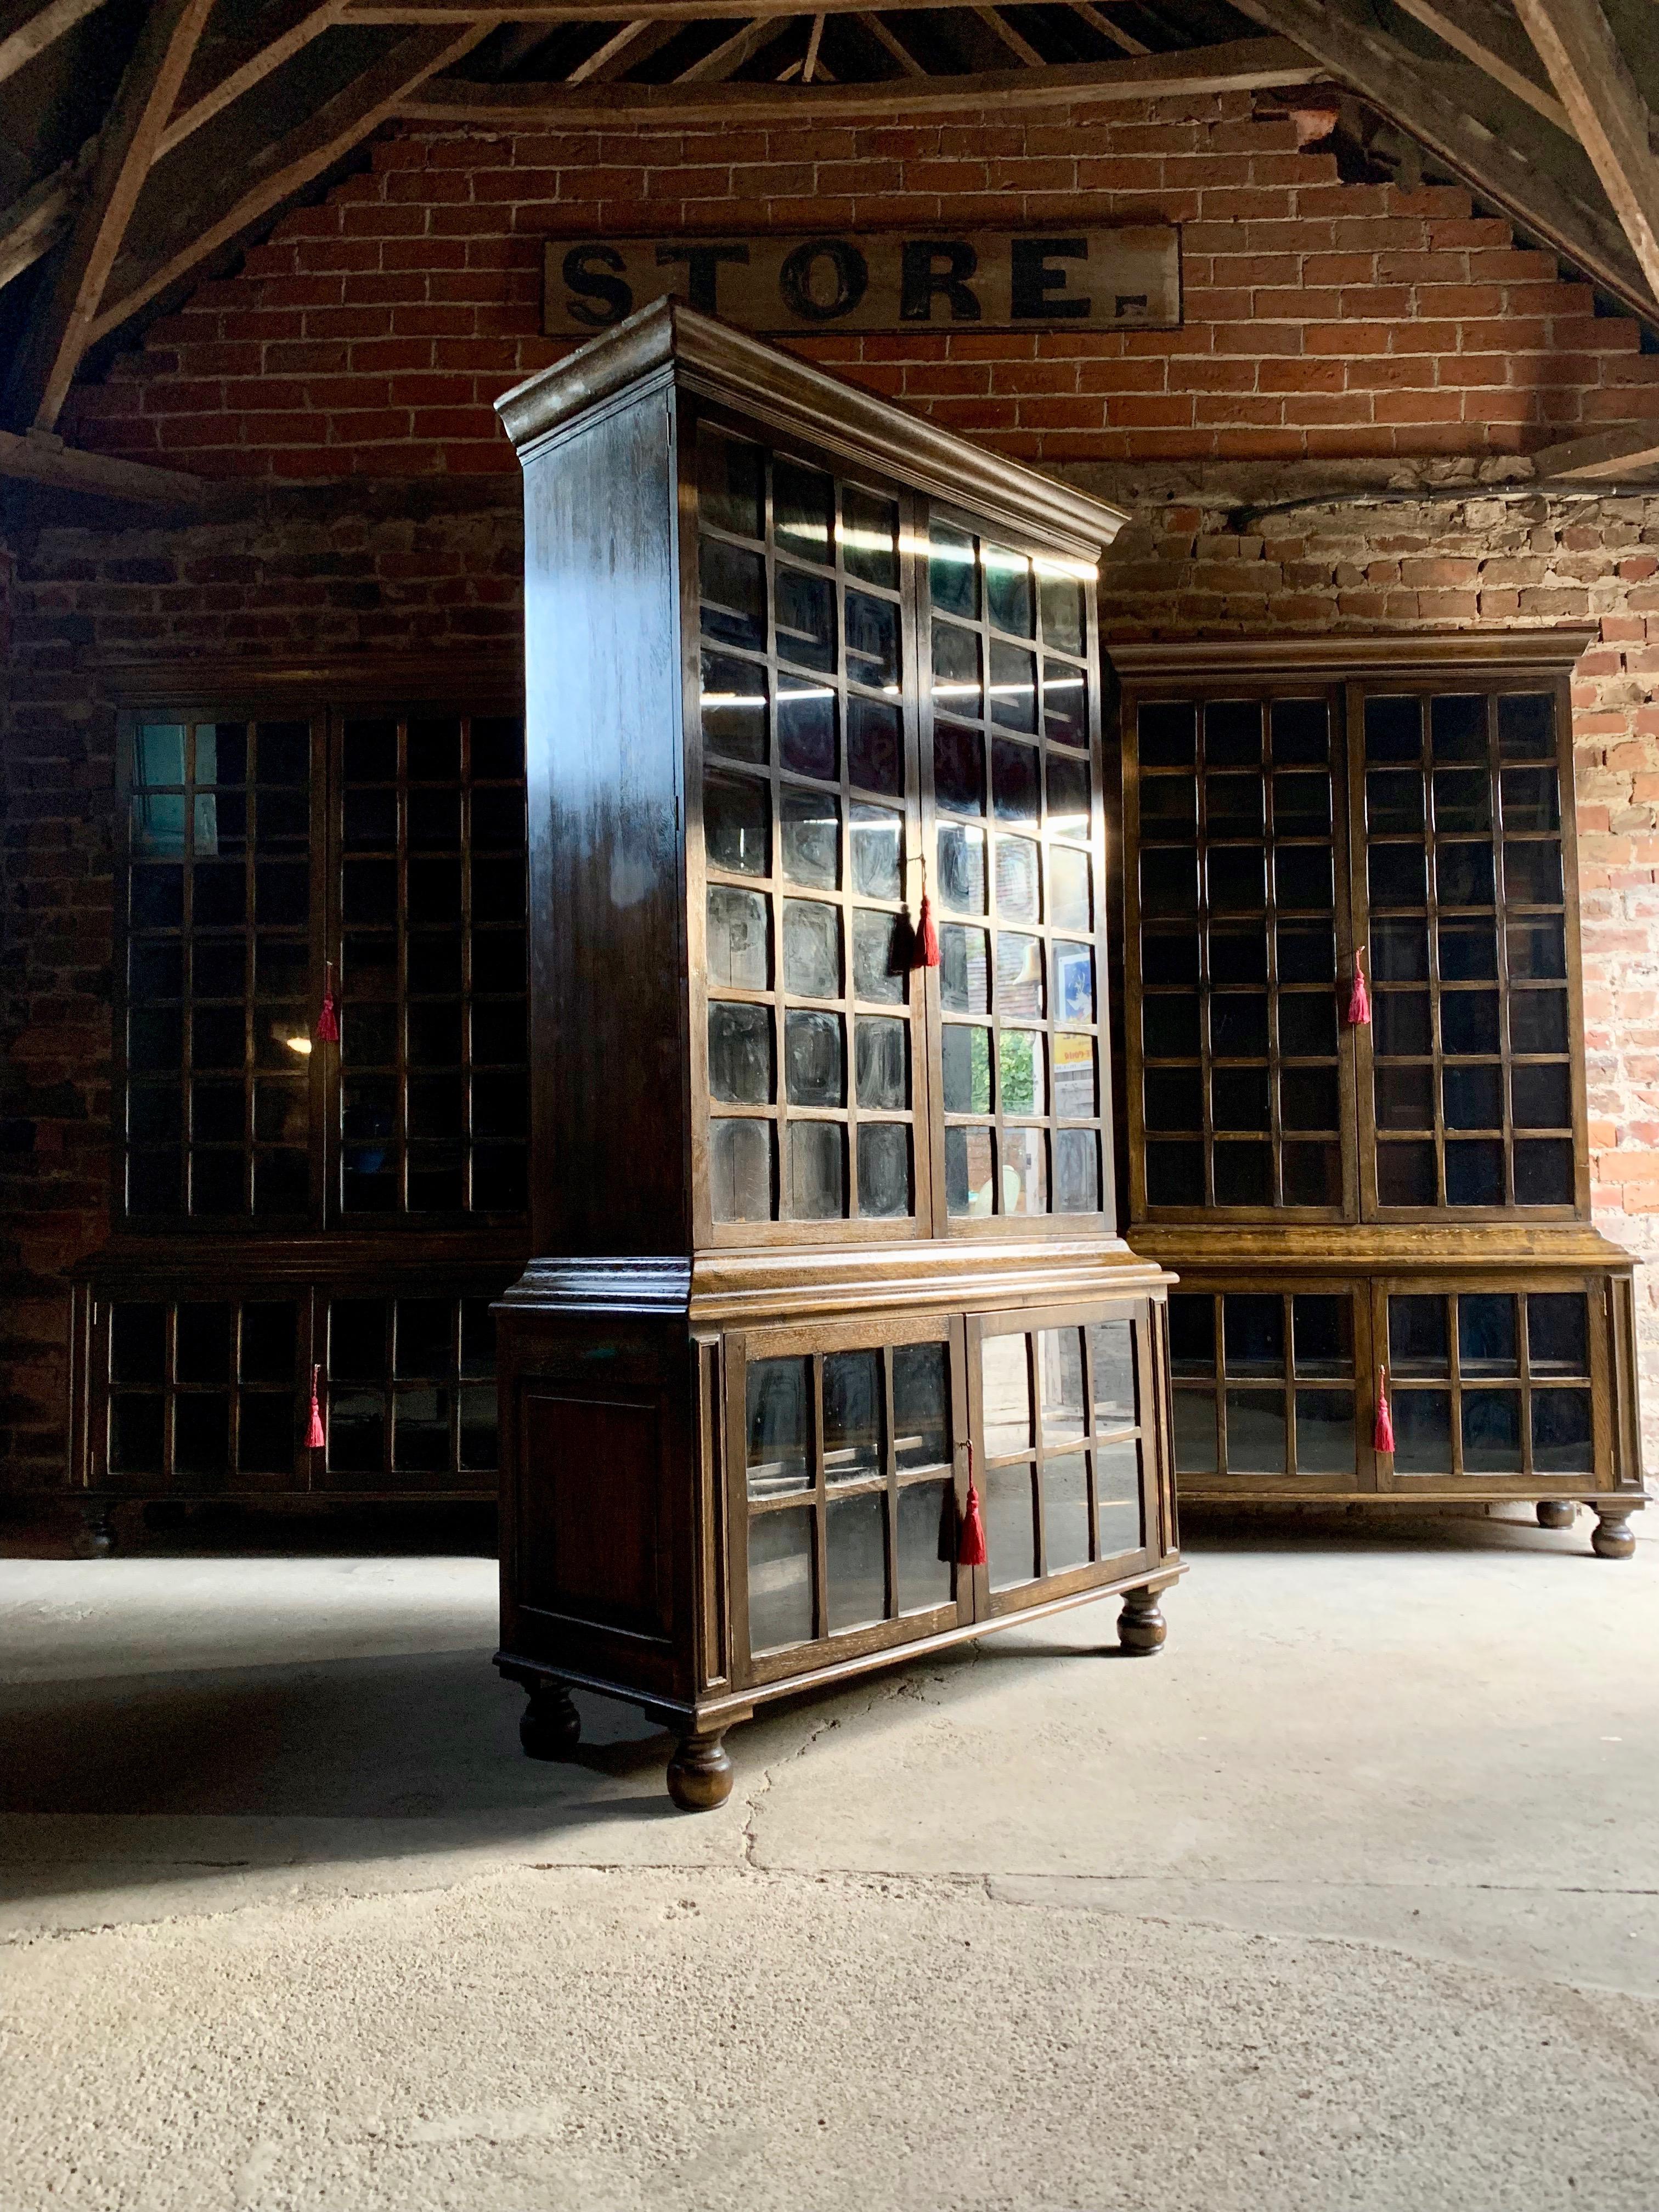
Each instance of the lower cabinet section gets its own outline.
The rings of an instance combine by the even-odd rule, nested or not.
[[[694,1311],[654,1322],[510,1297],[503,1309],[503,1405],[517,1408],[509,1423],[501,1667],[532,1690],[526,1747],[568,1747],[572,1683],[633,1699],[693,1738],[717,1736],[759,1702],[1114,1589],[1128,1593],[1123,1638],[1135,1650],[1156,1650],[1164,1635],[1155,1594],[1179,1573],[1168,1438],[1169,1382],[1162,1275],[1123,1256],[1124,1295],[921,1310],[881,1309],[747,1327],[699,1326]],[[670,1781],[681,1802],[716,1802],[709,1770]]]
[[[1417,1265],[1346,1277],[1311,1267],[1177,1264],[1182,1279],[1169,1298],[1174,1458],[1181,1494],[1188,1500],[1308,1501],[1581,1500],[1595,1503],[1614,1528],[1643,1498],[1634,1382],[1634,1345],[1628,1267],[1555,1266],[1536,1253],[1486,1267]]]

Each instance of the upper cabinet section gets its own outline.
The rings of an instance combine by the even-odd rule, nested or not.
[[[1567,669],[1582,640],[1511,639],[1501,661],[1486,639],[1415,653],[1403,642],[1342,672],[1334,643],[1319,667],[1243,672],[1238,668],[1131,675],[1123,729],[1132,1202],[1136,1218],[1173,1220],[1285,1209],[1330,1221],[1589,1218]],[[1356,970],[1366,976],[1369,1018],[1352,1020]]]
[[[526,469],[529,586],[526,650],[538,1247],[574,1253],[1098,1231],[1110,1226],[1111,1169],[1097,570],[1121,517],[695,313],[658,307],[500,403]]]

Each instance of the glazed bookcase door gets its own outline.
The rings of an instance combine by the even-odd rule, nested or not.
[[[1344,733],[1340,686],[1287,679],[1273,687],[1131,693],[1124,714],[1126,1056],[1132,1218],[1176,1222],[1216,1218],[1249,1223],[1272,1213],[1350,1223],[1358,1218],[1352,1035],[1343,1018],[1351,968]]]
[[[930,1227],[924,976],[910,962],[921,871],[913,498],[876,477],[797,443],[770,442],[751,422],[704,408],[682,425],[690,981],[696,1211],[699,1238],[720,1243],[884,1240],[927,1234]]]
[[[969,1407],[964,1333],[960,1318],[922,1317],[901,1322],[798,1326],[730,1335],[725,1340],[726,1455],[728,1480],[732,1612],[737,1680],[750,1686],[915,1640],[973,1620],[973,1575],[955,1566],[958,1519],[966,1489]]]
[[[927,977],[930,1085],[941,1109],[934,1136],[935,1233],[972,1236],[1069,1234],[1101,1226],[1112,1178],[1098,645],[1092,571],[988,527],[970,514],[933,507],[926,514],[927,560],[917,563],[918,629],[923,667],[922,797],[925,878],[940,932],[942,964]]]
[[[969,1393],[975,1447],[975,1476],[986,1526],[988,1562],[975,1571],[976,1618],[995,1618],[1128,1573],[1174,1546],[1160,1534],[1160,1518],[1169,1513],[1166,1475],[1158,1461],[1157,1408],[1165,1387],[1160,1332],[1162,1309],[1137,1299],[1108,1306],[1055,1308],[972,1318],[968,1322]]]
[[[1373,1440],[1377,1362],[1372,1354],[1372,1303],[1367,1285],[1251,1273],[1243,1268],[1213,1288],[1199,1278],[1185,1279],[1169,1300],[1174,1454],[1177,1480],[1218,1494],[1231,1487],[1249,1495],[1373,1492],[1377,1486]]]
[[[1469,1487],[1486,1495],[1577,1495],[1612,1489],[1617,1479],[1612,1369],[1613,1286],[1603,1276],[1538,1275],[1502,1282],[1401,1277],[1379,1280],[1372,1289],[1372,1327],[1379,1358],[1386,1359],[1395,1448],[1392,1455],[1379,1455],[1379,1488],[1398,1494]]]
[[[1362,1034],[1358,1090],[1367,1219],[1589,1218],[1570,708],[1566,681],[1518,675],[1508,680],[1374,680],[1350,686],[1355,935],[1367,943],[1374,988],[1374,1024]]]

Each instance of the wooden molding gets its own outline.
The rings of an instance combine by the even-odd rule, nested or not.
[[[234,705],[255,709],[276,702],[285,712],[301,699],[313,707],[394,701],[402,703],[464,704],[471,712],[481,702],[516,709],[523,698],[522,657],[517,651],[383,652],[260,663],[251,658],[136,658],[88,655],[82,665],[117,706],[230,708]]]
[[[809,128],[814,117],[937,113],[1067,101],[1081,98],[1135,100],[1304,84],[1322,78],[1328,70],[1283,40],[1264,39],[1109,62],[1008,70],[940,78],[905,76],[864,83],[799,86],[738,82],[708,88],[623,83],[600,93],[560,84],[479,84],[438,80],[397,103],[404,119],[443,124],[471,121],[495,125],[677,128],[690,122],[787,121]],[[653,1],[653,13],[705,16],[754,14],[752,0]]]
[[[1567,670],[1600,636],[1593,625],[1540,629],[1452,630],[1191,639],[1106,644],[1107,656],[1120,675],[1139,683],[1235,676],[1243,682],[1287,672],[1369,678],[1396,672],[1413,681],[1431,672],[1510,668],[1538,672]]]
[[[1625,61],[1599,0],[1514,0],[1517,13],[1589,158],[1655,295],[1659,295],[1659,167],[1651,147],[1653,118]]]
[[[672,372],[694,390],[757,414],[795,435],[858,453],[865,467],[885,465],[899,479],[921,484],[936,499],[983,508],[990,517],[1052,536],[1077,557],[1092,564],[1128,518],[1124,511],[957,437],[932,423],[673,300],[662,299],[642,308],[600,337],[514,388],[496,402],[496,410],[521,458],[605,399],[658,372]]]

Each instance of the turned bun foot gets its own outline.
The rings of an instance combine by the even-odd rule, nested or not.
[[[1159,1650],[1166,1640],[1167,1626],[1159,1605],[1158,1594],[1143,1588],[1126,1592],[1118,1622],[1119,1645],[1124,1652],[1136,1656],[1150,1656]]]
[[[532,1690],[519,1725],[521,1746],[526,1756],[543,1760],[567,1759],[574,1754],[580,1738],[581,1721],[567,1687],[560,1682],[548,1682]]]
[[[107,1558],[116,1549],[116,1535],[113,1522],[113,1503],[112,1499],[94,1497],[84,1499],[82,1505],[82,1528],[76,1548],[82,1558]]]
[[[1591,1535],[1592,1548],[1597,1556],[1607,1559],[1624,1559],[1633,1556],[1636,1546],[1634,1533],[1629,1525],[1629,1510],[1602,1510]]]
[[[1577,1506],[1572,1501],[1555,1500],[1540,1500],[1536,1506],[1536,1517],[1540,1527],[1551,1530],[1565,1530],[1572,1528],[1577,1516]]]
[[[682,1738],[666,1771],[667,1790],[675,1805],[686,1811],[714,1809],[725,1803],[732,1793],[733,1777],[732,1763],[723,1747],[723,1730],[691,1734]]]

